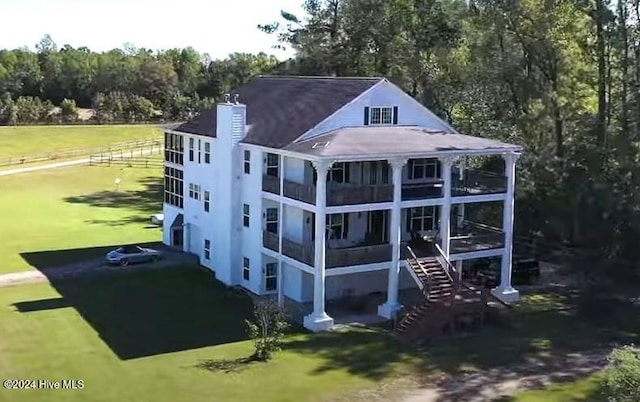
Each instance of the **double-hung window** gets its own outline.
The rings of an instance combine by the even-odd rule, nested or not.
[[[250,174],[250,168],[251,164],[250,157],[250,152],[249,150],[245,150],[244,153],[244,173],[246,174]]]
[[[205,212],[209,212],[210,210],[210,192],[208,191],[204,191],[204,210]]]
[[[410,232],[419,232],[433,230],[436,226],[436,208],[433,206],[427,206],[423,207],[411,208],[407,210],[407,226]]]
[[[273,291],[277,289],[277,263],[267,263],[265,269],[265,291]]]
[[[193,162],[194,160],[194,149],[195,139],[193,138],[189,138],[189,161]]]
[[[209,142],[205,142],[204,145],[204,160],[205,164],[210,164],[211,156],[211,151],[210,146],[211,148],[211,143]]]
[[[394,124],[394,107],[369,107],[369,125],[389,125]]]
[[[249,281],[250,279],[250,259],[245,257],[243,257],[243,278],[245,281]]]
[[[266,211],[266,230],[269,232],[277,234],[278,232],[278,208],[267,208]]]
[[[204,241],[204,257],[206,260],[210,260],[210,252],[211,244],[210,240],[206,239]]]
[[[349,183],[349,165],[344,162],[338,162],[333,165],[329,171],[327,181],[337,183]]]
[[[424,159],[413,159],[409,160],[408,167],[408,179],[414,179],[437,178],[439,171],[439,163],[437,159],[434,158]]]
[[[198,200],[200,200],[201,188],[201,187],[202,186],[191,183],[189,185],[189,197]]]
[[[198,143],[198,163],[200,163],[202,162],[201,159],[202,146],[202,142],[199,138]]]
[[[326,220],[326,225],[328,233],[327,235],[327,239],[343,239],[347,238],[348,230],[348,214],[341,214],[333,214],[327,215]]]
[[[249,227],[250,225],[250,208],[248,204],[243,204],[243,226],[245,227]]]
[[[266,174],[270,176],[277,177],[279,177],[279,155],[270,153],[267,153],[266,162]]]

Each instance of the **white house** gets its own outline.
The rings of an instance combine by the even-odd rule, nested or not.
[[[519,292],[511,287],[513,208],[515,164],[522,147],[461,134],[385,78],[290,77],[264,76],[245,84],[197,118],[165,132],[165,156],[164,243],[198,255],[201,264],[215,272],[215,277],[228,285],[239,285],[258,295],[274,293],[300,303],[313,303],[313,310],[304,320],[304,325],[314,331],[328,329],[334,321],[325,311],[325,300],[380,291],[387,292],[387,301],[379,307],[379,314],[388,318],[399,309],[398,289],[414,285],[403,268],[402,245],[414,232],[437,233],[444,253],[452,262],[497,255],[502,258],[501,285],[492,292],[504,301],[516,300]],[[484,236],[476,236],[478,232],[458,233],[465,204],[503,202],[503,228],[488,230]],[[465,169],[466,157],[490,154],[504,159],[504,173],[494,174]]]

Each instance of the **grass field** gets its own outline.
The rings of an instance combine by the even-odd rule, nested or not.
[[[22,126],[0,127],[0,158],[13,157],[49,152],[62,149],[75,148],[90,148],[103,146],[118,142],[140,139],[162,137],[162,131],[158,126],[150,125],[131,125],[77,126]]]
[[[113,245],[161,240],[161,229],[149,227],[150,215],[162,211],[162,173],[160,168],[130,168],[119,166],[76,166],[0,177],[0,206],[5,213],[2,219],[2,240],[0,244],[0,253],[3,257],[0,266],[0,273],[4,273],[59,265],[101,255]],[[114,183],[118,176],[122,181],[116,193]]]
[[[289,336],[285,350],[269,363],[252,363],[230,373],[206,370],[197,366],[207,359],[234,359],[246,357],[252,353],[252,346],[245,333],[243,319],[250,315],[251,300],[242,293],[227,289],[199,269],[178,269],[80,279],[58,283],[25,285],[3,288],[0,297],[0,378],[61,380],[66,379],[83,379],[85,385],[83,390],[0,390],[0,401],[266,401],[315,401],[370,387],[410,366],[410,355],[400,350],[387,335],[366,331],[316,336],[300,333]]]
[[[543,389],[539,390],[524,392],[511,398],[505,398],[499,402],[547,402],[551,401],[564,402],[607,402],[606,396],[601,392],[600,385],[600,375],[594,375],[587,378],[576,381],[564,383],[554,384]]]

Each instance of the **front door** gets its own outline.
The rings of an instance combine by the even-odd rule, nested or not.
[[[369,214],[368,231],[373,241],[386,242],[386,227],[385,223],[386,219],[386,211],[382,210],[378,210],[376,211],[370,211]]]
[[[183,247],[183,228],[176,228],[172,229],[172,236],[171,245],[174,247],[182,249]]]

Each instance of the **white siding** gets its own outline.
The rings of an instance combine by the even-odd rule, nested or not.
[[[242,257],[250,258],[251,266],[250,278],[248,283],[239,275],[243,285],[253,292],[258,294],[262,293],[262,269],[263,265],[262,256],[262,233],[263,225],[262,184],[262,164],[263,156],[261,152],[257,151],[250,151],[251,165],[250,174],[245,174],[243,167],[243,157],[244,149],[241,148],[238,155],[241,168],[239,173],[241,184],[240,202],[230,210],[232,214],[239,214],[241,233],[241,244],[232,244],[231,247],[242,247]],[[248,228],[243,226],[242,218],[243,214],[243,204],[249,205],[250,211],[250,225]],[[242,269],[242,258],[240,258],[240,269]]]
[[[284,157],[284,179],[294,182],[301,183],[305,183],[305,160],[289,157]]]
[[[418,102],[406,94],[393,84],[385,81],[378,84],[344,107],[329,118],[305,134],[300,140],[310,138],[340,128],[347,127],[364,126],[364,108],[367,106],[398,106],[398,125],[415,125],[438,129],[448,129],[448,125]]]

